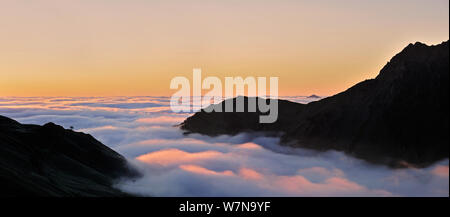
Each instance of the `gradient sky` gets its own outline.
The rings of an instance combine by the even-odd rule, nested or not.
[[[56,96],[69,95],[73,96],[110,95],[169,95],[175,91],[169,89],[170,80],[175,76],[192,76],[192,68],[202,67],[205,76],[279,76],[279,95],[305,95],[309,94],[330,95],[341,91],[362,80],[374,77],[387,61],[409,43],[419,41],[429,44],[436,44],[449,39],[449,0],[330,0],[302,1],[274,0],[180,1],[110,0],[50,1],[0,0],[0,96]]]

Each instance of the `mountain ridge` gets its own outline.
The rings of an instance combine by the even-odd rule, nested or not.
[[[48,123],[42,126],[36,125],[22,124],[5,116],[0,116],[0,195],[5,196],[108,196],[121,197],[130,195],[112,187],[118,178],[134,178],[140,175],[136,170],[129,166],[125,158],[111,149],[102,144],[90,135],[66,129],[53,123]]]
[[[179,127],[189,133],[199,133],[214,136],[222,134],[235,134],[240,132],[257,131],[277,132],[281,133],[281,142],[286,145],[324,150],[340,150],[371,162],[386,164],[392,166],[400,166],[404,164],[412,164],[421,167],[448,156],[448,116],[449,52],[448,41],[440,44],[429,46],[419,42],[410,44],[397,54],[383,67],[375,78],[360,82],[340,93],[308,104],[295,103],[284,100],[279,100],[279,120],[272,124],[259,124],[257,118],[261,113],[253,113],[245,112],[240,114],[236,112],[226,113],[207,113],[202,110],[185,120]]]

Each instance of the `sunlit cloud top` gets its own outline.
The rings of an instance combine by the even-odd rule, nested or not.
[[[449,197],[449,160],[445,159],[425,168],[401,168],[395,169],[380,165],[373,165],[340,152],[334,151],[318,152],[306,149],[281,146],[277,137],[269,137],[253,133],[243,133],[232,136],[226,135],[212,137],[196,134],[185,135],[176,125],[193,114],[183,113],[173,113],[167,106],[168,97],[0,97],[0,114],[14,119],[22,123],[41,125],[48,122],[53,122],[76,131],[90,134],[125,157],[142,172],[143,177],[136,180],[118,180],[117,187],[130,193],[147,196],[440,196]],[[287,98],[299,102],[304,102],[316,100],[300,96]]]

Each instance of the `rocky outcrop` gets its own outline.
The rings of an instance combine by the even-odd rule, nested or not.
[[[129,167],[125,158],[98,141],[90,135],[65,129],[52,123],[48,123],[43,126],[33,125],[24,125],[6,117],[0,116],[0,196],[128,196],[128,195],[112,187],[116,179],[123,177],[135,177],[139,175],[137,171]]]
[[[250,131],[260,131],[281,133],[282,144],[300,147],[304,147],[322,150],[339,150],[373,162],[397,166],[405,162],[419,166],[424,166],[441,159],[449,156],[449,118],[448,114],[449,104],[449,48],[448,41],[438,45],[430,46],[420,43],[411,44],[389,61],[376,78],[360,82],[347,90],[336,95],[306,104],[299,104],[279,99],[279,119],[273,124],[259,124],[258,119],[260,113],[242,112],[217,112],[207,113],[203,110],[188,118],[181,124],[181,128],[190,133],[200,133],[213,136],[221,134],[233,134]]]

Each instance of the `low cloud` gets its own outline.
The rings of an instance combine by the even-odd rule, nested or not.
[[[335,151],[320,152],[304,149],[280,146],[278,138],[265,136],[261,134],[241,134],[233,136],[225,136],[212,137],[196,134],[185,135],[176,126],[192,113],[175,114],[170,111],[168,97],[41,97],[24,98],[10,97],[0,99],[0,114],[13,118],[23,123],[38,124],[54,122],[68,128],[72,125],[76,131],[82,131],[91,134],[102,142],[123,155],[145,175],[138,180],[118,180],[117,187],[131,193],[147,196],[449,196],[449,160],[446,159],[427,168],[419,169],[415,168],[393,169],[379,165],[373,165]],[[306,97],[287,97],[291,100],[306,103],[312,100]]]

